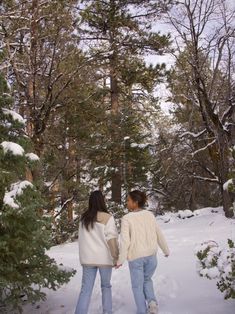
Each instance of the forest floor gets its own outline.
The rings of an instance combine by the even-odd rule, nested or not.
[[[211,240],[215,240],[222,246],[226,246],[227,238],[235,239],[235,220],[225,218],[221,208],[216,208],[217,213],[212,213],[210,208],[200,209],[197,216],[190,218],[182,219],[170,214],[157,218],[169,244],[171,254],[167,259],[159,249],[158,256],[158,267],[153,279],[160,308],[159,314],[235,314],[235,300],[224,300],[222,293],[216,288],[216,280],[210,280],[199,276],[196,271],[196,265],[195,246],[205,241]],[[52,247],[48,254],[56,259],[58,263],[63,263],[65,267],[71,267],[77,270],[76,274],[67,285],[65,285],[56,291],[46,291],[47,295],[47,300],[34,305],[25,305],[23,314],[73,314],[76,304],[81,284],[81,268],[78,257],[78,243],[74,242]],[[136,311],[131,289],[128,266],[126,262],[124,266],[117,270],[113,270],[112,284],[113,288],[113,300],[114,314],[134,314]],[[101,304],[100,281],[98,275],[97,277],[91,301],[89,314],[102,314]],[[163,221],[171,220],[166,223]]]

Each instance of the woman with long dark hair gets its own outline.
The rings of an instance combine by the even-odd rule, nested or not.
[[[87,211],[82,215],[79,227],[79,252],[80,262],[83,268],[82,283],[81,289],[76,309],[75,314],[87,314],[97,271],[99,271],[101,278],[102,302],[104,314],[112,314],[112,303],[111,282],[112,267],[115,266],[118,256],[118,241],[117,243],[118,234],[113,216],[109,214],[105,202],[104,197],[101,191],[97,190],[90,194],[89,201],[89,205]]]

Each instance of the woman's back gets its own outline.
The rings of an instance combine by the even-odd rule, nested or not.
[[[122,218],[120,242],[120,252],[117,264],[117,269],[123,264],[126,259],[129,261],[129,266],[131,278],[131,283],[138,313],[149,313],[156,314],[158,309],[156,296],[154,291],[152,278],[157,266],[157,256],[156,256],[158,244],[164,252],[167,257],[169,254],[169,250],[166,242],[153,214],[149,211],[144,209],[147,199],[146,193],[138,190],[129,191],[127,198],[127,206],[129,213]]]
[[[169,249],[160,229],[153,214],[147,210],[144,209],[139,211],[129,213],[123,217],[122,221],[121,240],[121,244],[119,262],[122,263],[126,259],[131,260],[142,257],[151,255],[157,252],[158,244],[161,248],[165,254],[168,254]]]
[[[97,219],[93,222],[93,227],[91,226],[87,229],[82,222],[80,222],[79,229],[79,252],[80,262],[82,265],[103,266],[113,266],[115,263],[118,256],[118,247],[117,242],[118,234],[114,219],[112,215],[106,212],[98,211],[97,214]]]
[[[112,313],[112,297],[111,284],[112,266],[114,266],[118,257],[118,249],[117,240],[118,234],[113,216],[108,213],[106,204],[105,203],[105,198],[100,190],[92,191],[89,197],[88,209],[82,214],[79,229],[79,249],[80,263],[81,261],[83,271],[81,288],[75,312],[77,314],[87,314],[88,312],[91,296],[97,273],[99,272],[101,281],[102,303],[103,313]]]

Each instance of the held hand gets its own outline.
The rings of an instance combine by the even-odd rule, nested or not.
[[[115,268],[118,269],[123,265],[121,263],[120,265],[116,265]]]
[[[169,257],[169,254],[165,254],[165,257]]]

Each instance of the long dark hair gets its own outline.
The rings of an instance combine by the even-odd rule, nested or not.
[[[104,197],[101,191],[100,190],[96,190],[92,192],[91,193],[89,197],[89,203],[88,208],[83,214],[81,218],[82,224],[82,226],[83,224],[88,231],[90,226],[92,229],[96,220],[97,222],[97,212],[100,211],[104,212],[108,212],[107,209],[105,202]]]
[[[146,193],[139,190],[134,190],[128,193],[132,200],[138,203],[138,205],[140,208],[144,208],[145,205],[147,201],[147,198]]]

